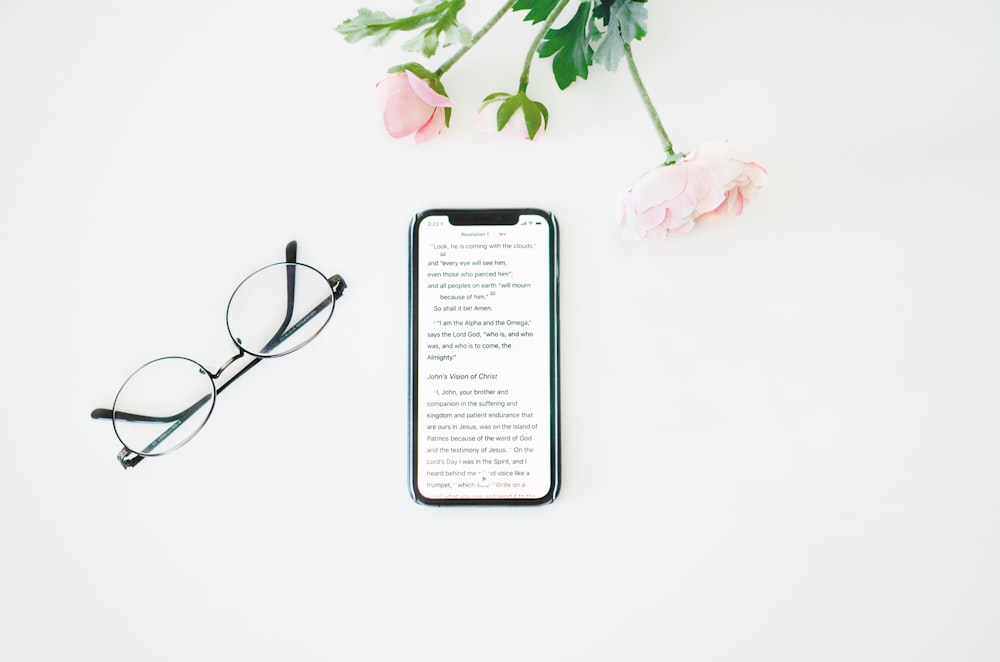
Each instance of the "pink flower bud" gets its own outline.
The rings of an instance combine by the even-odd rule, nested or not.
[[[479,130],[485,132],[497,132],[497,113],[505,98],[498,98],[483,103],[476,118],[475,127]],[[519,107],[514,113],[500,132],[505,135],[531,141],[523,109]],[[536,132],[533,139],[537,139],[543,135],[547,124],[543,121]]]

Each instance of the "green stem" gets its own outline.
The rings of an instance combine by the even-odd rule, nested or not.
[[[624,47],[625,53],[633,80],[638,90],[644,106],[652,121],[659,138],[662,146],[668,157],[668,163],[672,163],[677,160],[672,143],[666,132],[658,113],[654,107],[637,69],[630,45],[625,43]]]
[[[482,37],[486,35],[507,12],[511,10],[516,0],[508,0],[499,11],[494,14],[480,30],[471,37],[470,42],[457,51],[450,57],[442,63],[434,73],[439,78],[460,60]]]
[[[530,73],[531,66],[540,43],[555,21],[569,3],[569,0],[560,0],[549,15],[531,44],[527,53],[520,78],[519,87],[519,92],[524,93],[527,89]]]

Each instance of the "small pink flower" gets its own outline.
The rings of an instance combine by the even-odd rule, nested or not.
[[[746,201],[752,199],[766,182],[767,174],[764,168],[755,162],[741,158],[736,149],[727,143],[708,143],[674,164],[659,167],[644,174],[634,186],[619,195],[616,213],[617,220],[627,238],[651,241],[660,240],[689,231],[695,223],[706,218],[741,214]]]
[[[400,139],[415,133],[415,142],[420,144],[438,135],[446,125],[444,109],[453,106],[449,98],[434,91],[426,81],[409,71],[404,71],[389,75],[378,83],[376,87],[383,106],[383,119],[385,127],[390,136]]]
[[[537,139],[545,133],[546,124],[544,120],[539,126],[533,138],[530,134],[524,114],[523,107],[519,107],[510,118],[500,133],[505,135],[528,140]],[[502,97],[484,102],[481,106],[475,122],[475,127],[479,130],[485,132],[497,132],[497,113],[504,100]]]

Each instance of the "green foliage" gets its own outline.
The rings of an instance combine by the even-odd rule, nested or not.
[[[548,30],[538,50],[539,56],[543,58],[553,56],[552,66],[554,77],[560,89],[565,89],[578,78],[587,79],[594,52],[590,42],[597,33],[591,9],[592,3],[583,1],[569,22],[561,27]]]
[[[638,40],[646,35],[646,21],[648,12],[644,5],[646,0],[600,0],[593,10],[595,18],[601,20],[607,28],[594,53],[593,60],[612,72],[616,70],[625,52],[625,45]]]
[[[396,32],[417,32],[414,36],[403,43],[403,49],[419,52],[430,59],[440,47],[460,43],[465,46],[441,66],[435,73],[416,63],[401,64],[389,71],[408,71],[424,80],[438,93],[446,95],[439,76],[445,72],[508,11],[526,12],[522,20],[534,24],[544,23],[537,34],[537,56],[552,59],[553,74],[559,89],[565,89],[578,79],[587,79],[590,67],[596,63],[613,72],[617,70],[629,44],[647,35],[647,0],[580,0],[571,18],[559,27],[552,27],[572,0],[516,0],[500,9],[485,29],[473,37],[468,29],[458,21],[458,14],[466,6],[466,0],[417,0],[417,7],[409,17],[395,18],[379,11],[360,9],[355,17],[345,21],[336,28],[352,44],[368,37],[377,45],[382,45]],[[530,65],[529,57],[522,74],[521,91],[517,94],[497,93],[486,98],[485,102],[499,102],[497,116],[498,130],[503,129],[517,110],[522,110],[529,135],[533,139],[539,130],[548,125],[548,112],[544,105],[528,98],[525,93]],[[451,108],[445,108],[446,116],[449,121]]]
[[[467,44],[471,41],[471,31],[458,21],[458,14],[465,5],[467,0],[429,0],[420,3],[411,16],[400,18],[394,18],[382,12],[360,9],[356,17],[346,20],[336,28],[350,44],[370,37],[375,45],[382,45],[396,32],[419,30],[418,34],[403,44],[404,50],[421,52],[425,57],[432,57],[440,46],[446,46],[458,43]]]
[[[538,131],[543,125],[547,127],[548,121],[548,110],[542,103],[533,101],[525,97],[525,101],[522,105],[522,110],[525,120],[530,140],[533,140]]]
[[[366,37],[372,37],[374,45],[382,45],[391,36],[395,20],[383,12],[364,9],[359,9],[356,18],[346,20],[335,29],[345,37],[347,43],[355,43]]]
[[[560,0],[517,0],[512,8],[515,11],[527,10],[527,14],[523,20],[536,24],[545,21],[550,15]]]
[[[529,139],[533,140],[543,126],[547,127],[549,116],[547,108],[541,103],[531,99],[523,92],[513,95],[506,93],[500,92],[488,95],[483,101],[483,105],[493,102],[500,102],[497,112],[497,130],[501,131],[509,122],[518,109],[521,109],[524,117]]]
[[[647,32],[646,23],[648,12],[645,6],[646,0],[591,0],[581,2],[573,17],[562,27],[548,30],[538,50],[539,57],[553,56],[553,73],[560,89],[565,89],[578,78],[587,79],[590,66],[596,62],[612,72],[616,70],[625,52],[625,45],[644,37]],[[521,0],[514,6],[529,9],[528,20],[533,16],[548,19],[552,10],[552,3],[548,0]],[[599,21],[604,27],[603,31],[599,26]]]

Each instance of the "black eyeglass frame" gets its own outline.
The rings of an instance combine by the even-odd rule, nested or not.
[[[187,444],[204,426],[214,409],[216,398],[231,384],[265,358],[276,358],[285,356],[303,347],[310,342],[325,328],[332,316],[337,300],[342,296],[348,285],[339,274],[327,277],[314,267],[297,261],[297,242],[291,241],[285,247],[285,261],[265,266],[253,272],[241,281],[234,290],[227,305],[227,318],[234,296],[245,283],[263,270],[284,265],[287,269],[287,303],[285,317],[278,329],[262,350],[255,352],[246,348],[226,322],[230,337],[237,349],[237,353],[225,361],[217,371],[210,371],[203,364],[188,357],[168,356],[157,358],[142,365],[127,378],[119,390],[112,408],[96,408],[91,413],[92,419],[111,419],[115,432],[123,447],[116,457],[124,469],[134,467],[146,457],[155,457],[168,454]],[[212,391],[189,407],[169,417],[153,417],[117,411],[116,407],[118,399],[128,382],[138,373],[153,363],[168,359],[176,359],[190,361],[209,377]],[[324,279],[331,289],[331,296],[325,299],[292,325],[291,320],[294,310],[295,273],[297,268],[304,268],[317,273]],[[175,422],[141,451],[130,448],[115,426],[116,418],[132,421],[165,422]],[[307,341],[285,352],[273,353],[268,352],[276,347],[324,310],[327,306],[331,307],[330,315]],[[165,451],[157,453],[147,451],[154,449],[197,411],[210,401],[210,408],[202,422],[183,440]],[[248,355],[254,358],[221,385],[216,386],[216,382],[225,370],[235,362]]]

